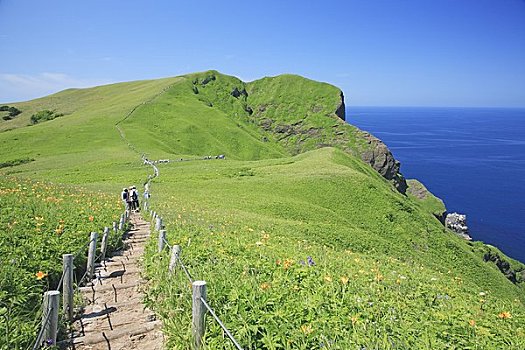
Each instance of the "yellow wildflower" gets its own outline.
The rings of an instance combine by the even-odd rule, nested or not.
[[[352,325],[354,325],[358,323],[358,319],[359,321],[357,314],[356,316],[352,316],[351,319]]]
[[[293,260],[289,259],[287,259],[285,260],[283,265],[284,269],[287,269],[292,266],[293,262]]]
[[[313,331],[312,327],[310,325],[306,325],[306,324],[301,326],[301,331],[306,335],[308,335],[312,333]]]
[[[503,319],[507,319],[512,318],[512,316],[510,312],[506,311],[499,313],[498,316],[499,318]]]
[[[263,290],[267,290],[272,286],[269,283],[265,282],[261,284],[260,287]]]
[[[348,277],[344,276],[343,275],[340,279],[341,283],[344,285],[346,285],[348,283],[349,279]]]
[[[332,282],[332,278],[329,276],[325,276],[324,279],[326,282]]]
[[[48,275],[48,274],[41,271],[38,271],[35,275],[37,279],[37,280],[41,280]]]

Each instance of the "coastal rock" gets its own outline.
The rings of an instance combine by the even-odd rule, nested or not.
[[[396,160],[386,145],[379,139],[365,131],[361,131],[361,135],[371,147],[367,150],[361,153],[362,160],[368,163],[382,176],[393,183],[396,189],[403,194],[406,192],[407,186],[406,180],[400,172],[400,162]]]
[[[466,223],[466,215],[453,212],[455,213],[450,213],[446,215],[445,222],[445,226],[453,231],[460,236],[468,240],[472,240],[468,233],[468,227]]]

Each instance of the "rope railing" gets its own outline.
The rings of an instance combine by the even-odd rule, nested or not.
[[[194,281],[191,275],[188,270],[185,266],[180,259],[178,260],[181,267],[188,279],[190,283],[193,283]]]
[[[62,273],[61,277],[57,285],[57,290],[60,290],[62,286],[67,270],[65,269]]]
[[[87,243],[86,243],[73,254],[75,258],[76,256],[77,258],[78,254],[79,254],[87,247],[91,244],[92,240],[91,238]]]
[[[234,337],[217,315],[208,303],[204,297],[199,297],[198,300],[200,300],[203,304],[206,309],[212,316],[235,346],[237,349],[242,350],[242,348]],[[176,255],[171,255],[176,257],[176,265],[180,266],[181,269],[184,273],[189,282],[194,286],[195,281],[192,277],[188,269],[183,262],[180,256]],[[169,247],[172,252],[175,247],[179,249],[181,248],[175,245],[171,245],[164,236],[159,236],[162,240],[165,245]],[[172,265],[172,262],[169,263]],[[201,282],[203,281],[196,281]]]
[[[213,317],[223,330],[236,347],[237,349],[242,350],[243,350],[241,346],[238,343],[230,332],[223,323],[218,317],[215,313],[214,311],[209,305],[205,299],[201,297],[200,300]]]
[[[164,242],[168,247],[171,251],[172,247],[167,240],[163,237],[164,238],[162,238]]]
[[[183,271],[185,276],[192,285],[203,282],[205,286],[205,282],[201,281],[195,281],[191,275],[188,269],[184,263],[179,255],[180,250],[180,246],[176,245],[171,245],[168,241],[165,236],[165,230],[162,230],[162,220],[160,220],[160,225],[157,220],[155,229],[159,231],[159,253],[163,251],[166,245],[172,253],[172,261],[170,261],[170,273],[173,266],[180,266],[181,270]],[[205,309],[209,312],[235,346],[238,349],[242,350],[242,348],[237,341],[223,323],[203,297],[199,297],[197,300],[203,303]],[[202,333],[200,336],[195,335],[199,339],[198,342],[200,342],[202,338],[204,332],[204,328],[202,326],[202,330],[196,331]],[[203,318],[204,314],[197,316]],[[195,297],[194,299],[194,309],[195,307]],[[196,322],[193,322],[194,327],[195,326]],[[177,252],[173,251],[177,248]]]
[[[166,238],[166,232],[163,228],[161,219],[156,212],[152,211],[152,219],[155,224],[155,230],[159,232],[159,254],[163,251],[166,245],[172,253],[172,257],[169,265],[170,273],[172,270],[172,266],[180,266],[189,282],[192,284],[193,292],[193,319],[192,323],[196,349],[201,349],[204,332],[204,323],[205,309],[209,312],[238,350],[243,350],[239,343],[212,309],[206,300],[206,281],[195,281],[180,256],[180,246],[176,245],[171,245]],[[152,166],[154,171],[153,176],[149,176],[144,186],[149,190],[151,180],[159,176],[159,171],[156,165],[150,159],[149,161],[143,154],[142,158],[145,164]]]
[[[41,343],[43,342],[42,340],[43,334],[44,336],[45,327],[41,327],[36,339],[36,340],[32,348],[32,350],[36,350],[40,348],[43,344]],[[44,321],[43,323],[47,324],[48,323],[51,316],[51,312],[48,311],[43,319]]]
[[[63,254],[64,267],[63,271],[55,290],[49,290],[44,293],[44,312],[41,325],[32,349],[35,350],[39,349],[43,346],[49,346],[56,345],[56,341],[58,330],[59,311],[61,290],[64,295],[63,302],[63,312],[60,318],[60,324],[67,318],[71,323],[73,320],[73,294],[78,292],[80,287],[86,279],[95,277],[93,272],[95,262],[100,261],[103,255],[102,251],[106,252],[107,246],[107,239],[102,239],[101,252],[96,256],[97,245],[96,242],[97,233],[92,233],[88,242],[84,244],[73,254]],[[85,273],[77,283],[76,275],[73,272],[74,269],[73,262],[89,245],[88,259]],[[110,230],[107,228],[103,231],[109,235]],[[129,219],[125,214],[120,218]],[[124,222],[121,231],[125,231]],[[46,337],[44,345],[43,338]]]
[[[86,271],[80,279],[77,285],[77,290],[79,287],[79,286],[83,284],[84,280],[87,276],[88,275],[88,271]]]

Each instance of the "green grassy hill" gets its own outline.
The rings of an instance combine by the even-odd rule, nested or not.
[[[139,161],[142,153],[151,159],[172,159],[168,164],[159,165],[161,176],[153,182],[152,206],[165,217],[170,242],[183,245],[183,258],[195,277],[208,280],[210,303],[246,349],[378,348],[383,349],[483,349],[498,348],[521,349],[525,346],[525,297],[522,282],[523,265],[478,242],[467,242],[444,228],[436,217],[445,207],[431,194],[419,200],[410,190],[407,196],[397,190],[404,181],[394,158],[382,143],[343,121],[341,93],[336,87],[291,75],[262,79],[249,83],[211,71],[173,78],[117,84],[82,90],[69,90],[37,100],[13,104],[23,112],[11,121],[0,120],[0,173],[100,189],[117,196],[122,185],[139,184],[151,170]],[[157,255],[152,241],[146,259],[146,272],[152,283],[148,299],[157,301],[171,348],[184,349],[189,340],[190,298],[182,275],[176,275],[176,283],[164,273],[168,255]],[[484,256],[489,249],[510,262],[518,280],[513,284],[492,261],[485,262]],[[210,319],[206,342],[210,349],[231,348]],[[27,127],[32,114],[45,109],[65,114],[58,118]],[[203,160],[203,156],[225,154],[226,160]],[[420,183],[408,182],[412,190],[425,189]],[[309,266],[307,257],[311,257],[316,265]]]

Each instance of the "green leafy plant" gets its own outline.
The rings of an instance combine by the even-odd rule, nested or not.
[[[36,124],[42,122],[48,121],[63,116],[63,114],[57,113],[53,111],[47,110],[42,110],[32,115],[30,119],[31,123],[32,124]]]

